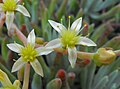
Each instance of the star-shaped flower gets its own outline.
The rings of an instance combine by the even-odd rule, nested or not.
[[[51,41],[50,43],[49,41],[49,48],[51,44],[51,48],[60,47],[64,48],[68,50],[68,58],[70,63],[72,67],[72,69],[75,65],[77,57],[77,51],[75,46],[78,45],[94,46],[96,46],[96,44],[91,40],[89,38],[83,37],[80,35],[79,34],[82,29],[80,29],[82,25],[82,18],[78,18],[78,19],[74,21],[71,27],[70,26],[70,22],[69,25],[68,29],[61,24],[51,20],[48,20],[50,24],[60,35],[60,37]]]
[[[12,24],[14,19],[14,12],[17,11],[21,12],[24,16],[30,17],[30,15],[26,8],[23,6],[18,4],[19,0],[3,0],[3,3],[0,3],[0,12],[2,12],[6,13],[6,18],[5,22],[7,26],[7,29],[10,30]]]
[[[35,45],[35,34],[33,29],[29,34],[27,39],[27,43],[26,41],[27,44],[24,44],[24,48],[22,45],[15,43],[13,43],[7,44],[8,48],[17,53],[19,53],[20,57],[21,56],[14,64],[12,68],[12,72],[13,72],[17,71],[27,63],[30,63],[33,68],[37,74],[41,75],[42,77],[43,75],[43,71],[41,65],[37,59],[36,57],[42,55],[46,55],[52,52],[54,50],[46,47],[47,46],[43,47],[40,47],[36,48]]]
[[[0,89],[20,89],[20,81],[18,80],[14,80],[16,81],[12,84],[7,75],[7,74],[0,69],[0,82],[2,83],[2,87]]]

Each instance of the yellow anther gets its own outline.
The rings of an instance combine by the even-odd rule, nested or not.
[[[24,1],[22,4],[23,5],[25,5]]]
[[[71,17],[72,16],[68,16],[69,20]]]
[[[88,26],[86,25],[85,23],[84,27]]]

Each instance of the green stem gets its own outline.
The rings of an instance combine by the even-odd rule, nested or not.
[[[24,80],[22,89],[28,89],[29,81],[30,69],[30,64],[28,62],[25,67],[24,76]]]
[[[92,58],[95,53],[82,52],[78,52],[77,55],[78,58],[83,59],[92,59]],[[117,50],[113,52],[117,55],[115,56],[120,56],[120,50]]]
[[[77,57],[81,59],[92,59],[92,58],[95,53],[91,53],[83,52],[77,52]]]

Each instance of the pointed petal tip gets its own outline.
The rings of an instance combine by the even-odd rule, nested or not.
[[[38,74],[42,77],[44,77],[44,74]]]
[[[24,47],[23,46],[19,44],[15,43],[9,43],[11,44],[7,44],[7,47],[11,50],[17,53],[20,53],[20,49]]]
[[[68,48],[68,55],[69,61],[71,65],[72,68],[74,68],[76,63],[77,57],[77,52],[76,47],[72,48]]]
[[[33,45],[34,47],[35,45],[35,37],[36,39],[35,35],[34,28],[28,35],[27,42]]]
[[[76,66],[72,64],[71,63],[71,67],[74,68]]]
[[[37,59],[35,61],[31,62],[30,63],[34,70],[37,74],[43,77],[44,75],[43,74],[43,70],[41,65]]]
[[[26,16],[30,18],[32,16],[29,14]]]
[[[82,17],[79,17],[79,18],[74,21],[78,20],[81,21],[82,21]]]
[[[48,22],[51,22],[53,20],[48,20]]]
[[[91,39],[84,37],[80,37],[78,43],[76,43],[84,46],[97,46]]]
[[[9,44],[5,44],[7,45],[8,48],[9,46]]]
[[[94,42],[90,45],[87,46],[97,46]]]
[[[92,45],[95,46],[97,46],[97,44]]]
[[[51,25],[56,21],[50,20],[47,21],[51,24],[49,25]]]
[[[13,72],[11,73],[15,72],[17,71],[12,68],[11,72]]]

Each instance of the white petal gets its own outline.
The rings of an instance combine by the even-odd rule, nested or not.
[[[9,43],[11,44],[7,44],[7,47],[11,50],[15,52],[20,53],[21,49],[24,48],[22,45],[15,43]]]
[[[66,30],[66,28],[61,24],[51,20],[48,20],[48,21],[53,28],[58,32],[61,33],[62,30]]]
[[[22,68],[25,64],[25,62],[21,59],[23,58],[19,58],[14,64],[12,68],[12,72],[15,72]]]
[[[4,3],[6,0],[3,0]]]
[[[44,75],[43,76],[43,71],[41,65],[37,59],[36,59],[32,62],[29,63],[32,65],[32,66],[35,72],[43,77]]]
[[[9,31],[13,23],[14,17],[14,12],[6,12],[6,22],[5,20],[7,27],[7,28]]]
[[[25,7],[21,5],[17,5],[17,6],[16,10],[20,12],[25,16],[31,17],[30,16],[30,15],[26,8]]]
[[[38,56],[43,55],[47,55],[53,51],[53,49],[49,49],[45,47],[38,47],[40,48],[36,48],[36,49],[38,53],[37,57]]]
[[[77,52],[76,47],[70,48],[68,46],[68,58],[72,68],[74,68],[74,67],[76,63],[77,56]]]
[[[4,11],[2,9],[3,3],[0,3],[0,12]]]
[[[71,30],[75,30],[78,34],[79,32],[79,31],[82,25],[82,17],[79,18],[73,22],[73,24],[71,26]]]
[[[61,47],[61,42],[59,38],[55,39],[47,43],[45,46],[46,47],[50,49],[57,48]]]
[[[0,69],[0,82],[1,82],[3,87],[9,86],[13,85],[12,84],[9,79],[6,73]],[[0,89],[4,89],[5,88],[0,88]]]
[[[84,37],[80,37],[79,42],[76,44],[79,44],[87,46],[97,46],[91,39]]]
[[[34,28],[29,34],[27,40],[27,42],[33,45],[34,47],[35,45],[35,37]]]
[[[17,3],[21,0],[15,0],[16,4]]]

